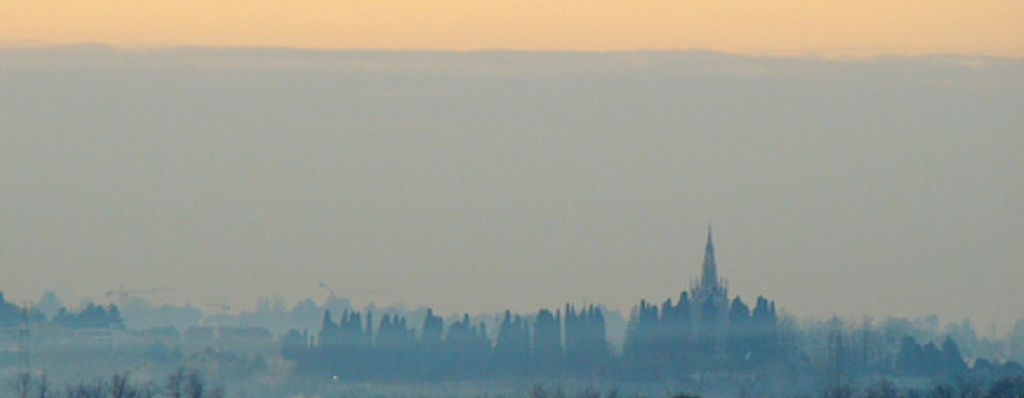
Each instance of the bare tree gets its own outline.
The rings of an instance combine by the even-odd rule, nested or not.
[[[180,367],[168,376],[166,386],[167,394],[169,398],[181,398],[184,396],[184,392],[186,373],[184,367]]]
[[[529,398],[548,398],[547,392],[542,385],[538,384],[534,384],[529,391]]]
[[[160,387],[151,381],[140,386],[136,389],[137,393],[137,398],[155,398]]]
[[[186,371],[183,367],[168,375],[166,387],[166,395],[162,395],[160,385],[152,381],[133,382],[128,371],[114,373],[109,379],[97,378],[92,381],[64,384],[59,394],[55,394],[54,387],[44,372],[37,378],[26,372],[19,373],[9,384],[14,393],[11,397],[26,398],[48,398],[60,396],[66,398],[150,398],[163,397],[186,398],[224,398],[226,394],[222,387],[211,387],[199,371]],[[3,398],[9,394],[0,394]]]
[[[14,378],[11,382],[11,387],[15,392],[19,398],[29,398],[33,385],[31,373],[24,371],[16,374]]]
[[[205,382],[202,377],[198,372],[194,371],[189,373],[186,380],[184,391],[187,398],[203,398],[205,391]]]
[[[67,386],[65,397],[69,398],[105,398],[107,387],[105,381],[98,379],[92,382],[84,382]]]
[[[134,396],[132,387],[129,382],[129,378],[130,372],[121,373],[115,372],[111,378],[110,385],[110,394],[111,398],[131,398]]]
[[[594,388],[592,386],[588,386],[582,391],[577,394],[577,398],[600,398],[601,396],[599,392]]]
[[[40,374],[39,380],[37,383],[37,392],[36,396],[39,398],[48,398],[50,389],[50,383],[47,376],[45,372]]]

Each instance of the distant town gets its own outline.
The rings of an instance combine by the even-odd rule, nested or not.
[[[709,227],[700,276],[675,298],[657,302],[639,301],[624,322],[622,336],[617,340],[609,336],[610,311],[598,305],[570,303],[524,315],[506,311],[495,317],[465,314],[445,319],[431,309],[377,308],[353,309],[350,302],[332,292],[322,305],[307,299],[289,308],[282,303],[263,302],[257,312],[230,315],[225,304],[210,303],[210,316],[196,307],[154,306],[123,287],[107,293],[113,304],[86,303],[76,310],[67,309],[53,291],[31,304],[13,304],[0,292],[0,365],[8,371],[41,369],[59,380],[93,375],[89,372],[110,369],[134,369],[143,375],[169,371],[184,366],[201,368],[217,379],[251,385],[286,367],[291,377],[275,382],[284,385],[303,379],[316,382],[538,380],[612,380],[638,382],[674,382],[698,390],[712,391],[729,386],[787,394],[881,378],[899,380],[908,386],[924,386],[940,381],[975,380],[979,383],[993,383],[1002,378],[1024,374],[1024,321],[1018,321],[1012,332],[1002,339],[980,337],[967,321],[941,325],[936,317],[853,322],[836,318],[806,323],[781,314],[773,300],[759,296],[749,302],[730,294],[727,279],[720,277],[712,234]]]

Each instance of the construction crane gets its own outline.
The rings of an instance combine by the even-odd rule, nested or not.
[[[159,288],[143,289],[129,290],[125,289],[124,284],[121,282],[116,290],[110,290],[106,292],[106,298],[111,301],[116,295],[118,304],[122,304],[128,297],[133,296],[147,294],[168,292],[175,289],[167,287]]]
[[[231,308],[227,303],[223,302],[218,302],[220,303],[206,303],[205,306],[217,309],[223,314],[226,314],[230,312]]]
[[[344,288],[343,291],[347,294],[377,294],[385,291],[381,289],[362,289]],[[346,296],[339,296],[336,291],[324,282],[321,282],[317,285],[321,288],[325,290],[329,293],[329,297],[340,297],[349,298]]]
[[[319,286],[320,287],[328,291],[331,297],[336,296],[336,292],[332,289],[325,283],[320,281]]]

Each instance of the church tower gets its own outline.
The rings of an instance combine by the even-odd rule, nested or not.
[[[717,266],[711,228],[709,225],[708,231],[701,277],[691,285],[691,295],[693,299],[693,304],[697,313],[701,313],[713,308],[716,315],[724,315],[728,303],[727,290],[727,282],[723,279],[719,278],[717,272]],[[703,314],[706,316],[712,316],[712,314]]]
[[[725,356],[724,338],[728,329],[728,297],[726,281],[718,277],[718,273],[711,228],[709,225],[701,275],[699,280],[694,280],[691,284],[691,295],[692,299],[689,303],[693,321],[691,327],[694,355],[698,358],[709,363],[716,363]]]
[[[708,229],[704,260],[702,270],[702,274],[700,282],[700,286],[705,289],[713,289],[718,285],[717,268],[715,261],[715,257],[713,241],[711,228],[709,225]]]

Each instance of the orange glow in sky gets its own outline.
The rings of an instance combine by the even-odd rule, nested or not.
[[[477,49],[565,50],[704,49],[729,52],[763,54],[847,54],[851,55],[947,53],[1024,57],[1024,0],[844,0],[631,0],[615,1],[593,0],[287,0],[66,0],[58,1],[0,0],[0,46],[17,46],[100,43],[123,47],[178,46],[265,46],[282,47],[470,50]]]

